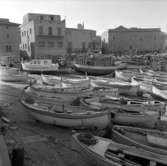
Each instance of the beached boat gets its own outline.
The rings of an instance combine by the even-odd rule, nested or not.
[[[126,66],[123,64],[112,66],[97,66],[87,65],[85,64],[83,65],[75,63],[73,66],[74,66],[74,69],[78,72],[86,73],[92,75],[106,75],[111,73],[115,71],[116,70],[120,69],[124,69]]]
[[[161,115],[165,114],[166,110],[166,104],[163,102],[161,102],[156,100],[148,99],[150,100],[145,100],[133,99],[120,96],[121,97],[117,97],[110,95],[101,96],[95,97],[83,98],[81,99],[81,103],[86,106],[96,104],[98,103],[105,106],[110,108],[114,108],[121,109],[134,112],[146,112],[150,111],[150,113],[153,111]]]
[[[0,71],[0,79],[1,81],[12,82],[27,82],[28,78],[27,74],[19,71],[19,69],[15,68],[4,67],[2,68],[1,66]]]
[[[152,86],[152,91],[153,95],[154,95],[165,100],[167,100],[167,89],[160,89],[156,86]]]
[[[135,146],[157,154],[165,155],[167,158],[167,132],[163,132],[158,130],[144,129],[134,127],[122,126],[114,126],[112,129],[112,138],[116,141],[120,143],[132,146]]]
[[[119,105],[108,103],[104,103],[99,100],[99,97],[95,97],[93,98],[88,98],[84,100],[82,98],[80,101],[85,107],[95,110],[101,108],[108,108],[110,111],[112,120],[115,124],[128,125],[141,127],[154,128],[156,125],[158,121],[160,115],[158,111],[152,110],[145,111],[139,108],[135,108],[133,111],[133,107],[131,110],[126,107],[127,106],[120,108],[120,106]],[[165,112],[164,109],[163,111]]]
[[[110,122],[110,118],[108,110],[104,109],[100,109],[97,111],[92,111],[79,106],[74,106],[63,101],[59,102],[54,100],[55,101],[45,100],[47,99],[42,100],[39,98],[34,98],[25,92],[23,92],[21,99],[21,103],[26,107],[28,108],[27,112],[34,117],[36,119],[42,122],[55,125],[66,127],[83,128],[96,127],[102,129],[107,127],[107,126]]]
[[[139,70],[138,72],[135,70],[136,71],[132,70],[116,70],[115,73],[115,78],[125,81],[131,82],[131,78],[134,76],[140,75]]]
[[[90,134],[84,133],[77,133],[72,136],[72,149],[73,149],[79,153],[83,158],[88,164],[99,166],[150,166],[154,165],[161,166],[166,166],[167,162],[166,156],[162,156],[145,150],[134,146],[130,146],[117,143],[110,139],[94,136]]]
[[[44,84],[48,85],[55,86],[55,84],[60,84],[62,83],[67,84],[71,84],[71,86],[78,87],[82,87],[89,88],[91,85],[90,80],[87,76],[87,78],[83,78],[79,77],[77,79],[77,76],[73,78],[65,76],[62,77],[61,75],[61,77],[57,76],[48,76],[41,74],[41,79]]]
[[[47,73],[54,72],[58,71],[59,66],[58,64],[54,64],[53,65],[52,60],[48,59],[34,59],[29,62],[23,62],[21,63],[23,71],[26,71],[32,73]]]
[[[122,81],[117,79],[111,78],[95,77],[89,77],[91,78],[91,82],[92,86],[97,87],[115,88],[119,89],[118,90],[118,94],[122,94],[137,95],[141,90],[140,91],[140,86],[137,84],[133,84],[129,82]]]

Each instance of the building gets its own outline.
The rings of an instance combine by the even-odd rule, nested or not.
[[[160,51],[163,49],[164,43],[163,45],[164,41],[163,34],[159,28],[152,28],[148,29],[140,28],[128,28],[121,26],[118,27],[114,29],[110,29],[105,32],[102,34],[103,48],[106,52],[123,54],[130,53],[136,54],[137,53],[142,53],[149,52]]]
[[[97,31],[93,30],[84,29],[84,25],[79,23],[77,28],[66,28],[66,49],[68,53],[75,52],[80,52],[95,51],[99,51],[101,48],[101,38],[100,36],[96,36],[96,32]]]
[[[1,64],[5,64],[7,65],[17,63],[19,60],[19,51],[20,37],[19,28],[19,24],[15,23],[9,21],[9,19],[0,18],[0,62]]]
[[[63,56],[64,56],[66,52],[65,45],[65,20],[61,20],[61,19],[60,15],[40,14],[29,13],[23,17],[23,23],[20,27],[21,38],[21,42],[20,49],[26,53],[26,54],[32,58],[43,58],[47,59],[48,58],[54,60],[52,61],[56,61],[58,57]]]

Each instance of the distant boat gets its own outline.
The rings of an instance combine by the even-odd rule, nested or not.
[[[162,156],[157,154],[155,156],[155,154],[138,147],[125,145],[114,142],[113,140],[100,137],[94,136],[90,134],[82,133],[77,133],[72,136],[72,149],[74,149],[78,153],[80,153],[76,155],[81,155],[83,158],[88,164],[100,166],[143,166],[150,165],[151,163],[158,166],[158,165],[162,165],[162,166],[167,164],[167,161],[166,156]]]
[[[126,66],[123,64],[121,64],[113,66],[97,66],[87,65],[83,65],[75,63],[74,66],[73,64],[75,70],[78,72],[85,73],[92,75],[106,75],[111,73],[115,71],[116,70],[120,69],[124,69]]]
[[[90,77],[91,79],[92,86],[97,87],[103,87],[112,88],[116,88],[118,89],[118,93],[121,94],[137,95],[137,94],[140,90],[141,92],[140,87],[138,84],[134,84],[129,82],[127,82],[113,78],[109,78],[97,77]]]
[[[112,130],[112,138],[118,142],[124,144],[131,146],[135,146],[139,148],[142,148],[148,151],[152,152],[156,154],[162,155],[166,157],[167,157],[167,132],[163,132],[158,130],[144,129],[132,127],[124,126],[114,126]]]
[[[115,78],[125,81],[131,82],[131,78],[134,76],[140,75],[140,73],[136,71],[130,70],[115,70]]]
[[[58,63],[54,64],[51,59],[34,59],[29,62],[23,62],[21,63],[23,71],[26,71],[33,74],[42,74],[40,73],[49,74],[60,74],[69,73],[73,71],[69,68],[60,68]]]
[[[46,100],[47,99],[42,100],[36,99],[31,96],[26,94],[26,92],[23,92],[22,96],[21,101],[24,106],[28,108],[28,113],[29,113],[36,119],[40,121],[45,123],[52,124],[64,127],[84,128],[95,127],[96,127],[101,129],[106,128],[110,121],[109,114],[107,110],[92,111],[90,110],[69,104],[64,103],[64,101],[59,102]]]
[[[27,82],[28,80],[28,75],[25,73],[18,71],[20,70],[16,68],[2,67],[0,69],[0,79],[1,81],[12,82]]]
[[[41,79],[44,84],[54,86],[57,84],[62,84],[60,83],[69,84],[74,87],[82,87],[89,88],[91,85],[90,80],[87,76],[87,78],[80,78],[82,77],[77,78],[77,76],[73,78],[65,76],[48,76],[41,74]]]
[[[101,102],[100,103],[99,97],[90,98],[92,97],[85,99],[86,100],[81,99],[81,103],[87,108],[95,110],[101,108],[108,108],[110,112],[112,120],[115,124],[128,125],[142,127],[153,128],[155,127],[157,122],[158,122],[159,114],[157,111],[145,111],[139,108],[129,109],[125,106],[124,108],[122,104],[122,106],[120,109],[118,104],[116,107],[116,105],[108,104]]]

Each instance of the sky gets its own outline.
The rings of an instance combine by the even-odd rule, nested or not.
[[[62,19],[66,19],[66,27],[71,27],[76,28],[78,23],[84,23],[85,29],[91,29],[96,30],[99,35],[103,32],[109,29],[115,28],[121,25],[126,27],[151,28],[161,28],[161,30],[167,33],[167,0],[0,0],[0,18],[9,18],[11,22],[22,23],[23,16],[27,13],[40,13],[61,15]]]

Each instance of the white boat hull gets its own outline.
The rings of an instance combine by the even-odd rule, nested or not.
[[[141,127],[154,128],[158,120],[158,114],[149,115],[145,114],[138,114],[134,115],[136,114],[120,113],[116,113],[113,119],[113,122],[116,124],[126,125],[135,126]]]
[[[83,128],[89,128],[96,127],[102,129],[106,128],[110,122],[110,117],[108,112],[107,111],[90,114],[86,114],[86,112],[82,114],[78,114],[62,113],[51,112],[39,109],[35,109],[34,107],[29,104],[28,104],[23,100],[21,100],[22,104],[26,107],[29,108],[28,113],[34,117],[35,119],[48,124],[56,125],[64,127]]]

